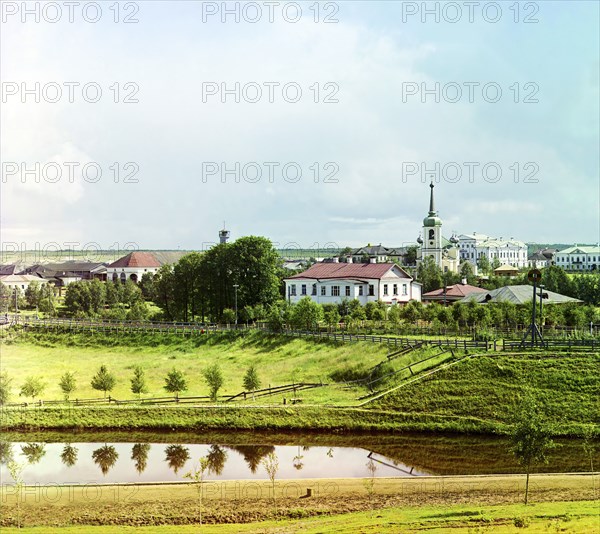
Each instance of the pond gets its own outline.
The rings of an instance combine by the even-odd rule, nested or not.
[[[313,435],[234,433],[213,435],[127,434],[86,434],[42,435],[15,434],[5,436],[11,441],[0,441],[0,477],[3,483],[13,483],[6,464],[13,459],[24,467],[22,475],[25,484],[76,484],[162,482],[184,481],[184,474],[197,466],[200,457],[208,458],[208,473],[205,480],[264,480],[268,478],[263,462],[270,453],[275,453],[279,465],[277,479],[370,477],[373,469],[376,477],[411,477],[424,475],[506,473],[522,472],[510,453],[507,440],[495,438],[433,435],[333,435]],[[564,441],[559,449],[540,470],[554,472],[585,471],[590,463],[579,441]]]

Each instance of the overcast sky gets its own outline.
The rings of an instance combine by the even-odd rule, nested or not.
[[[201,249],[216,238],[224,220],[233,237],[264,234],[280,246],[294,243],[306,249],[327,243],[357,246],[369,243],[395,246],[415,242],[428,209],[429,179],[436,179],[436,207],[444,223],[444,235],[475,232],[536,242],[591,243],[600,239],[598,2],[524,2],[517,11],[512,2],[481,3],[470,12],[465,2],[425,4],[436,13],[423,17],[421,2],[321,2],[277,3],[227,3],[227,8],[240,11],[222,18],[222,2],[121,2],[118,11],[101,1],[102,14],[84,1],[71,12],[63,3],[29,3],[41,16],[21,14],[21,2],[2,2],[1,77],[2,243],[23,243],[27,249],[53,242],[97,243],[103,248],[130,242],[149,249]],[[40,163],[40,175],[22,173],[21,163],[31,170]],[[40,82],[39,103],[35,101],[35,82]],[[54,184],[57,168],[63,173]]]

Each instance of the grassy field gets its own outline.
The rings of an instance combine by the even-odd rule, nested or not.
[[[90,388],[90,380],[101,364],[117,375],[117,384],[110,395],[117,399],[131,399],[130,382],[133,366],[140,365],[145,369],[149,391],[146,396],[168,396],[163,388],[165,376],[173,367],[183,371],[189,380],[186,395],[208,395],[209,390],[202,375],[203,369],[216,361],[221,367],[226,381],[220,394],[236,394],[243,390],[243,375],[249,364],[255,364],[264,387],[296,382],[310,382],[335,384],[301,392],[303,406],[282,408],[283,397],[291,398],[292,392],[220,408],[115,406],[79,409],[63,406],[4,411],[2,425],[6,428],[44,427],[65,428],[69,425],[80,428],[217,428],[243,428],[385,430],[397,429],[492,433],[505,433],[516,403],[527,388],[534,395],[548,417],[557,423],[556,435],[581,435],[586,426],[600,424],[596,401],[600,393],[600,354],[533,354],[481,353],[467,359],[355,409],[368,390],[363,385],[343,390],[339,381],[367,378],[373,366],[386,360],[387,347],[371,343],[342,344],[326,340],[299,339],[253,332],[244,336],[226,333],[192,337],[158,334],[130,334],[115,336],[101,334],[23,333],[5,340],[1,348],[1,368],[13,379],[13,400],[26,377],[39,375],[47,384],[42,400],[62,399],[58,380],[65,371],[74,371],[79,385],[72,398],[100,397],[101,393]],[[386,364],[388,372],[435,354],[439,348],[420,349]],[[383,391],[410,377],[409,370],[402,375],[377,383],[376,388]],[[415,368],[416,372],[437,365],[449,354]]]
[[[130,392],[130,380],[134,365],[141,365],[146,373],[148,392],[146,397],[163,397],[168,395],[163,388],[165,376],[173,367],[183,371],[188,378],[188,389],[184,395],[196,396],[209,395],[209,389],[202,375],[204,369],[216,361],[221,367],[225,380],[221,394],[236,394],[244,390],[243,375],[250,363],[256,366],[263,387],[282,385],[294,382],[332,383],[331,374],[335,372],[342,377],[348,376],[350,380],[367,376],[370,368],[386,359],[387,349],[382,345],[370,343],[348,344],[267,335],[256,331],[244,336],[214,334],[189,338],[176,335],[150,334],[132,334],[119,336],[80,334],[21,334],[15,341],[3,344],[1,348],[1,367],[13,380],[15,392],[14,400],[22,383],[29,376],[41,376],[48,385],[40,398],[47,400],[63,399],[58,380],[65,371],[75,372],[77,379],[77,391],[71,398],[93,398],[103,395],[91,387],[90,380],[102,364],[117,376],[117,383],[110,395],[117,399],[131,399],[136,397]],[[331,387],[304,391],[302,395],[304,403],[354,404],[358,396],[365,394],[366,390],[359,388],[348,390]],[[401,367],[436,353],[437,349],[423,349],[394,361],[390,370]],[[284,394],[261,402],[281,404]]]
[[[287,481],[276,481],[274,494],[269,480],[261,483],[238,481],[204,483],[202,504],[199,503],[197,487],[187,484],[112,486],[73,486],[31,487],[22,493],[19,502],[19,518],[22,525],[44,527],[31,532],[50,532],[50,527],[88,528],[92,525],[110,526],[98,532],[113,532],[115,528],[174,525],[172,532],[192,532],[192,527],[198,529],[200,505],[204,524],[221,524],[223,532],[327,532],[349,527],[360,528],[362,532],[399,532],[421,529],[470,528],[537,526],[538,530],[555,526],[571,528],[570,532],[591,532],[598,520],[598,486],[600,482],[597,475],[533,475],[530,484],[530,506],[521,505],[524,491],[524,476],[393,478],[376,479],[371,487],[371,479],[346,479]],[[3,486],[0,525],[4,533],[17,523],[17,493],[13,486]],[[312,497],[305,497],[307,488],[312,488]]]

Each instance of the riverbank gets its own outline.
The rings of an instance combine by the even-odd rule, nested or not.
[[[53,527],[69,527],[111,526],[98,532],[113,532],[126,526],[178,525],[178,532],[185,532],[183,525],[198,526],[200,507],[204,524],[227,524],[223,532],[268,532],[277,527],[278,532],[329,531],[327,526],[370,526],[364,532],[408,531],[424,522],[432,528],[448,528],[454,522],[465,527],[500,525],[518,526],[516,520],[527,518],[548,527],[554,521],[562,527],[575,528],[572,532],[586,532],[597,523],[597,501],[600,478],[597,474],[532,475],[530,485],[530,505],[526,507],[519,503],[523,500],[525,477],[521,475],[458,477],[434,477],[403,479],[310,479],[299,481],[276,481],[274,495],[269,481],[205,482],[201,505],[198,499],[197,487],[192,484],[76,486],[39,486],[23,489],[19,513],[22,526]],[[4,486],[2,490],[2,515],[0,522],[3,532],[10,532],[9,526],[16,526],[16,493],[14,487]],[[50,532],[39,527],[35,532]],[[307,488],[313,491],[307,498]]]

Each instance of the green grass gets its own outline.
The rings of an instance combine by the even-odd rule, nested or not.
[[[127,334],[118,336],[81,334],[21,334],[15,341],[1,346],[1,367],[13,380],[15,395],[27,376],[43,376],[48,386],[41,397],[45,400],[62,400],[59,382],[60,376],[67,371],[75,372],[77,379],[77,391],[71,398],[95,398],[103,394],[91,388],[90,381],[100,365],[106,365],[117,377],[117,383],[110,396],[119,399],[130,399],[135,397],[130,390],[130,380],[134,365],[140,365],[145,369],[148,388],[148,397],[163,397],[168,395],[163,388],[165,375],[174,367],[184,372],[188,380],[188,389],[185,395],[194,396],[208,395],[209,391],[201,371],[216,361],[221,367],[226,382],[219,394],[236,394],[243,390],[243,374],[250,364],[256,365],[263,387],[287,384],[294,382],[331,383],[329,375],[332,371],[354,365],[358,362],[365,368],[371,367],[386,358],[387,348],[371,343],[347,344],[265,335],[258,331],[242,337],[225,334],[215,334],[193,337],[158,334]],[[353,402],[358,393],[334,388],[320,388],[301,393],[306,402]],[[280,404],[283,400],[279,397],[266,400]]]
[[[528,390],[538,401],[540,408],[548,419],[559,425],[564,433],[579,433],[586,424],[600,425],[600,413],[598,409],[598,400],[600,393],[600,354],[568,354],[557,356],[545,353],[529,354],[503,354],[481,354],[439,372],[415,384],[401,388],[369,404],[372,408],[444,416],[461,417],[476,416],[491,423],[509,424],[515,403]]]

